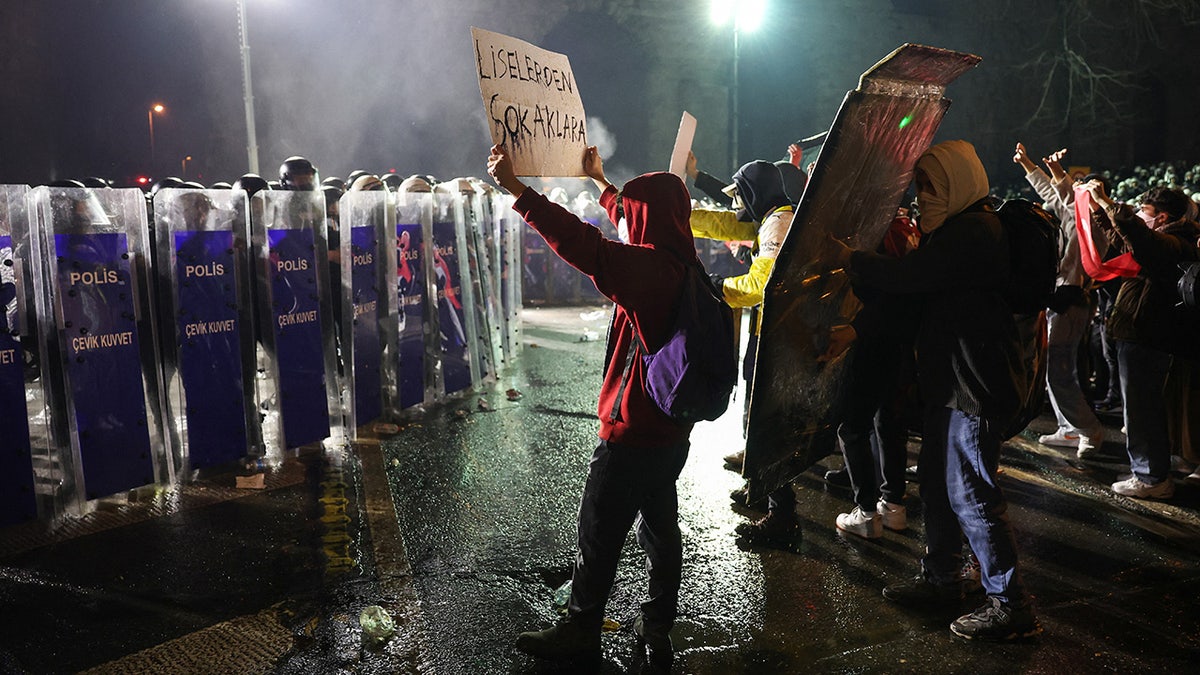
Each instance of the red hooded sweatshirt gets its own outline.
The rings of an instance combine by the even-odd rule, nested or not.
[[[660,349],[669,335],[686,270],[684,263],[698,264],[689,224],[691,201],[682,181],[673,174],[662,172],[642,175],[626,183],[621,192],[610,186],[599,199],[613,223],[618,223],[618,199],[628,226],[629,244],[606,239],[600,231],[528,187],[512,206],[561,258],[591,279],[599,291],[615,303],[613,326],[608,337],[608,359],[599,396],[600,437],[608,441],[642,447],[670,445],[688,439],[692,425],[682,425],[668,418],[645,393],[646,366],[640,358],[634,360],[623,393],[621,383],[629,351],[633,348],[633,335],[636,330],[651,353]]]

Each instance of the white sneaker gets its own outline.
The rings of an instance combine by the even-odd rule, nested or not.
[[[1111,484],[1111,489],[1117,494],[1142,499],[1170,499],[1174,494],[1175,490],[1173,481],[1169,478],[1157,484],[1152,485],[1144,482],[1135,476],[1131,476],[1129,479]]]
[[[882,517],[876,512],[864,512],[857,506],[848,514],[839,514],[836,520],[837,529],[865,538],[878,538],[882,536]]]
[[[1099,449],[1103,444],[1104,436],[1103,429],[1087,435],[1079,435],[1079,437],[1076,454],[1079,459],[1089,458],[1097,454]]]
[[[895,531],[902,531],[907,529],[906,507],[902,505],[890,503],[882,498],[878,501],[876,512],[880,514],[883,527]]]
[[[1054,434],[1043,435],[1039,437],[1038,442],[1043,445],[1069,447],[1079,448],[1081,436],[1079,433],[1060,428]]]

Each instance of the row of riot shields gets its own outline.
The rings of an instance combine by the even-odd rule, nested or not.
[[[321,192],[262,191],[250,199],[243,190],[159,190],[149,208],[141,190],[0,186],[0,484],[0,525],[88,510],[95,501],[146,485],[167,485],[246,460],[278,461],[300,446],[357,437],[360,427],[410,416],[437,401],[469,392],[497,374],[520,343],[522,224],[504,198],[468,179],[428,192],[350,192],[329,210]]]

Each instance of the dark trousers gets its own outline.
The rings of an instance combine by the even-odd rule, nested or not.
[[[1157,484],[1169,479],[1172,449],[1169,437],[1164,390],[1172,361],[1172,354],[1137,343],[1114,340],[1118,356],[1128,453],[1133,474],[1144,483]]]
[[[927,541],[926,556],[921,560],[925,579],[938,584],[951,583],[961,578],[961,553],[964,534],[980,564],[982,584],[988,595],[1021,607],[1028,602],[1017,568],[1017,551],[1015,537],[1007,516],[1007,503],[996,479],[1001,443],[998,433],[985,419],[956,410],[944,407],[927,410],[918,465]]]
[[[913,361],[911,342],[877,338],[861,340],[855,347],[850,364],[844,416],[838,432],[855,502],[864,511],[873,512],[881,495],[888,502],[898,504],[903,502],[906,486],[904,473],[907,461],[907,431],[902,412],[901,378],[912,375]]]
[[[602,440],[593,453],[581,502],[578,527],[578,551],[572,579],[572,591],[568,606],[569,620],[589,629],[599,630],[623,545],[630,528],[635,526],[637,541],[646,554],[649,580],[649,598],[641,607],[647,631],[665,632],[670,630],[676,617],[682,565],[682,545],[679,527],[676,481],[686,461],[690,445],[687,441],[672,446],[652,448],[635,448]]]

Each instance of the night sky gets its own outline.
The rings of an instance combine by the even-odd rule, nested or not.
[[[481,174],[489,141],[471,58],[469,27],[475,25],[525,38],[518,15],[504,14],[491,3],[383,1],[246,0],[261,175],[273,179],[283,158],[297,153],[312,158],[324,175],[344,175],[360,167],[374,172],[427,173],[442,178]],[[186,178],[206,183],[237,178],[247,168],[246,136],[235,0],[51,0],[36,3],[36,9],[5,7],[0,14],[20,13],[34,36],[24,54],[38,76],[29,76],[24,102],[37,101],[34,125],[42,127],[42,134],[17,134],[5,139],[0,182],[32,182],[97,175],[126,182],[138,175],[182,175],[184,157],[191,155]],[[167,110],[154,116],[154,162],[151,157],[148,109],[161,102]],[[48,168],[35,160],[49,154]]]
[[[261,174],[275,179],[279,162],[296,153],[313,159],[325,177],[355,170],[431,174],[441,179],[483,174],[489,138],[472,61],[470,25],[524,39],[569,56],[588,117],[588,133],[620,178],[665,167],[664,139],[651,136],[653,113],[679,118],[676,102],[659,112],[655,88],[709,93],[710,102],[728,85],[729,34],[708,25],[708,1],[627,0],[585,1],[246,0]],[[1068,87],[1060,71],[1049,98],[1050,114],[1031,120],[1048,69],[1020,70],[1018,66],[1062,45],[1061,28],[1071,29],[1077,0],[960,3],[949,0],[772,0],[767,26],[741,43],[741,160],[782,158],[787,140],[827,129],[844,95],[867,67],[906,41],[980,53],[985,61],[947,91],[955,103],[943,127],[944,133],[973,139],[989,169],[1011,170],[1011,144],[1022,139],[1036,153],[1068,144],[1095,165],[1200,156],[1200,142],[1192,116],[1200,83],[1178,46],[1195,43],[1200,27],[1171,12],[1172,0],[1145,25],[1114,20],[1096,21],[1070,37],[1072,47],[1090,52],[1100,66],[1137,69],[1131,80],[1145,87],[1119,92],[1133,114],[1129,120],[1091,120],[1066,112]],[[99,175],[127,186],[138,176],[178,176],[202,182],[232,181],[248,169],[236,0],[41,0],[0,3],[0,73],[9,87],[0,111],[0,183],[35,183]],[[629,27],[639,21],[663,22],[685,28],[661,39],[669,45],[640,43]],[[722,127],[703,124],[696,141],[710,159],[725,147]],[[679,71],[655,71],[654,54],[676,49]],[[155,153],[151,161],[147,110],[157,102],[167,107],[154,121]],[[1121,13],[1138,2],[1089,2]],[[710,167],[716,174],[731,172],[735,165]]]

